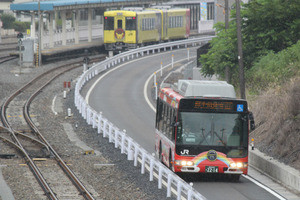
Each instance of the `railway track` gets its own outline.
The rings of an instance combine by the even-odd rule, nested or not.
[[[34,175],[48,199],[95,199],[92,195],[75,175],[64,160],[59,155],[42,134],[38,127],[34,123],[30,114],[30,104],[39,93],[56,78],[62,74],[81,66],[81,62],[70,65],[64,65],[50,70],[38,76],[19,89],[6,99],[1,108],[1,121],[6,130],[5,136],[0,136],[0,139],[14,147],[20,152],[28,166]],[[10,117],[13,115],[22,117]]]
[[[17,51],[18,43],[17,39],[15,38],[6,38],[2,40],[4,41],[0,43],[0,64],[4,63],[17,58],[17,56],[15,55],[11,55],[9,54]]]
[[[9,61],[17,58],[17,56],[13,56],[7,55],[9,56],[0,56],[0,64],[5,63],[3,62],[8,62]]]

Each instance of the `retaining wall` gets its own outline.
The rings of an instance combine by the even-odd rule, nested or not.
[[[268,156],[267,156],[258,150],[254,149],[249,151],[249,164],[255,168],[256,168],[265,173],[275,180],[293,190],[298,193],[300,193],[300,171],[297,170],[291,167],[279,162],[273,158]]]

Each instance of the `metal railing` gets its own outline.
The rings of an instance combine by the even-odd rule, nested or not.
[[[206,37],[182,40],[180,41],[165,43],[139,48],[119,54],[106,60],[94,65],[82,74],[76,84],[75,89],[75,105],[83,117],[93,128],[97,128],[98,134],[103,134],[103,136],[108,138],[109,142],[114,143],[115,147],[120,149],[122,154],[127,154],[128,160],[134,160],[134,166],[137,166],[139,161],[141,168],[141,173],[144,174],[147,167],[150,175],[149,181],[153,181],[154,174],[157,174],[158,184],[158,188],[162,188],[162,182],[165,181],[167,186],[167,197],[171,197],[171,190],[172,186],[176,188],[176,192],[177,199],[186,199],[190,200],[195,199],[202,200],[206,198],[198,192],[191,186],[170,170],[149,153],[131,138],[127,135],[125,130],[121,131],[111,122],[104,117],[101,112],[97,113],[88,103],[80,93],[81,88],[92,78],[100,73],[122,62],[152,53],[169,50],[176,48],[201,45],[206,43],[214,37],[210,36],[211,37]]]

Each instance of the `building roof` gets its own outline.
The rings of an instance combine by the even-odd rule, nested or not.
[[[116,3],[120,2],[137,1],[135,0],[53,0],[51,1],[40,1],[40,10],[43,11],[53,11],[55,8],[56,7],[73,6],[80,5],[99,4],[104,3]],[[30,2],[11,4],[10,7],[11,10],[20,11],[38,11],[38,1],[33,1],[35,2]]]

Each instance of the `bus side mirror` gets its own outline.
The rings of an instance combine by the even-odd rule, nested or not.
[[[173,122],[172,126],[173,125],[175,127],[179,126],[180,123],[178,122]]]
[[[249,116],[250,126],[250,131],[251,131],[255,130],[255,126],[254,117],[252,112],[249,112]]]

